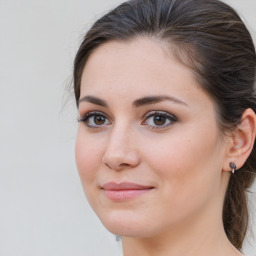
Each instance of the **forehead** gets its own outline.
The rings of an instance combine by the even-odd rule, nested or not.
[[[119,97],[130,97],[137,98],[146,96],[152,94],[171,94],[170,96],[176,96],[182,100],[192,100],[201,96],[208,98],[198,85],[191,70],[176,60],[174,56],[167,52],[163,44],[156,40],[145,38],[138,38],[127,42],[111,41],[102,45],[93,52],[86,63],[82,76],[81,85],[81,97],[90,94],[95,94],[102,97],[115,95]]]

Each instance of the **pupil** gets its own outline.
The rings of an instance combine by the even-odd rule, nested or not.
[[[94,119],[95,124],[100,125],[104,124],[105,122],[105,117],[101,116],[95,116]]]
[[[155,116],[154,119],[154,123],[157,125],[164,125],[166,121],[166,117],[162,116]]]

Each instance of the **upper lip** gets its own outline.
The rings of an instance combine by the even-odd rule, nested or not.
[[[115,191],[124,190],[139,190],[152,189],[153,187],[154,186],[142,185],[134,183],[126,182],[118,183],[112,182],[108,182],[103,185],[102,188],[106,190],[117,190]]]

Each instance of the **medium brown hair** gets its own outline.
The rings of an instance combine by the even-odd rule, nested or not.
[[[98,20],[87,33],[77,53],[74,63],[74,91],[77,104],[80,96],[81,77],[86,62],[91,53],[98,47],[108,41],[113,40],[126,41],[141,36],[158,39],[170,46],[170,51],[185,65],[191,68],[198,82],[214,101],[218,117],[218,124],[223,133],[231,131],[237,126],[245,109],[250,108],[256,112],[255,76],[256,57],[254,45],[250,34],[238,15],[231,7],[218,0],[131,0],[122,4]],[[223,223],[226,234],[230,241],[237,249],[241,249],[248,225],[248,209],[246,191],[252,184],[256,174],[256,150],[255,145],[251,154],[242,168],[231,176],[227,190],[223,210]]]

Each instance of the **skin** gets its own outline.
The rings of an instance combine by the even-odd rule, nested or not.
[[[112,232],[122,236],[124,256],[145,255],[177,255],[181,256],[204,255],[232,256],[241,255],[230,243],[226,237],[222,222],[222,210],[224,197],[230,176],[229,162],[234,161],[235,157],[239,159],[236,166],[242,165],[246,158],[242,159],[234,148],[238,145],[244,145],[245,137],[242,132],[235,137],[224,137],[219,128],[213,101],[198,85],[191,71],[166,52],[162,44],[152,39],[139,38],[126,42],[113,41],[103,44],[92,53],[87,62],[82,75],[79,113],[81,120],[79,124],[76,146],[76,161],[81,180],[87,199],[105,227]],[[107,197],[102,186],[108,182],[130,182],[151,187],[147,192],[130,199],[116,201]],[[157,102],[143,102],[137,99],[157,96],[169,96]],[[245,117],[250,137],[255,125],[255,119]],[[154,122],[154,116],[160,118],[160,123]],[[253,146],[247,147],[248,154]],[[83,117],[90,112],[90,118]]]

